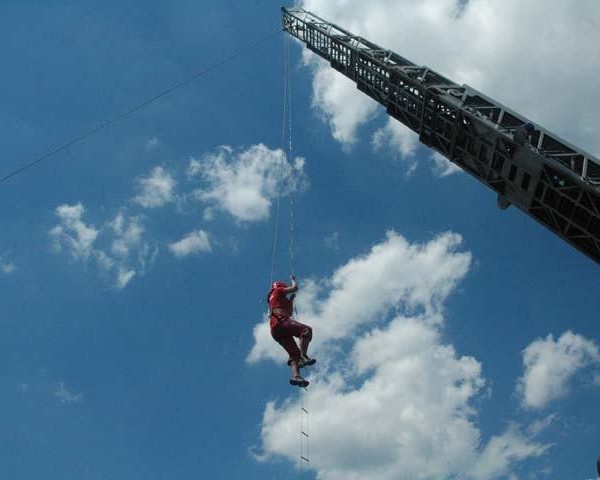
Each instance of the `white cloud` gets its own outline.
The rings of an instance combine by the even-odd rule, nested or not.
[[[135,217],[127,219],[123,213],[119,213],[111,223],[109,224],[113,231],[115,236],[111,246],[111,252],[118,257],[127,257],[132,252],[130,251],[139,249],[143,240],[144,228],[141,223],[141,218]]]
[[[12,263],[2,263],[1,269],[4,274],[8,275],[14,273],[16,270],[16,266]]]
[[[456,165],[437,152],[434,152],[431,156],[432,164],[433,162],[432,170],[435,175],[439,177],[444,177],[456,173],[463,171]]]
[[[379,129],[373,134],[372,142],[376,151],[382,149],[387,146],[399,154],[400,158],[407,160],[409,173],[412,173],[416,167],[416,161],[414,157],[418,147],[419,143],[417,134],[394,119],[389,118],[385,126]]]
[[[458,83],[466,83],[593,153],[600,152],[600,140],[596,134],[600,126],[600,98],[596,93],[596,79],[600,74],[600,63],[594,49],[600,41],[600,3],[594,0],[579,1],[575,9],[571,0],[532,0],[525,2],[518,0],[463,1],[459,0],[371,0],[303,0],[300,5],[316,14],[401,55],[419,65],[426,65]],[[333,136],[342,143],[355,142],[357,126],[366,124],[373,115],[372,101],[346,81],[325,62],[319,62],[313,81],[313,104],[329,121]],[[305,61],[311,63],[316,60],[306,60],[312,55],[304,48]]]
[[[128,269],[120,265],[117,270],[116,284],[115,285],[118,289],[122,289],[126,287],[136,274],[135,270]]]
[[[201,174],[203,169],[202,164],[199,160],[192,158],[191,158],[188,165],[187,170],[187,176],[188,178],[192,178],[196,176]],[[231,152],[231,150],[228,151]],[[220,147],[223,148],[225,147]]]
[[[215,218],[216,213],[215,212],[215,208],[209,207],[204,209],[203,214],[203,218],[206,222],[210,222],[214,220]]]
[[[61,403],[65,404],[80,403],[83,399],[83,394],[81,393],[74,394],[67,389],[64,382],[60,382],[57,387],[58,388],[54,391],[54,395],[58,398]]]
[[[441,311],[446,298],[469,269],[471,258],[470,253],[457,251],[463,241],[458,234],[446,233],[424,244],[410,245],[406,239],[391,230],[384,241],[374,246],[367,254],[354,258],[334,272],[331,278],[319,281],[305,281],[297,297],[302,316],[307,323],[319,324],[319,335],[316,339],[317,344],[351,335],[356,328],[381,321],[390,311],[400,307],[409,311],[425,310],[432,321],[436,318],[434,313]],[[259,325],[255,331],[256,343],[248,358],[252,361],[273,356],[272,339]],[[328,292],[324,299],[321,292]]]
[[[59,223],[51,229],[50,234],[56,253],[66,249],[73,259],[86,263],[91,262],[96,265],[100,272],[107,277],[116,288],[122,289],[131,281],[134,276],[143,274],[147,265],[153,262],[157,252],[148,242],[143,240],[144,229],[141,217],[129,217],[123,213],[119,213],[112,221],[106,223],[104,227],[98,229],[92,225],[86,224],[84,220],[85,209],[82,203],[72,205],[61,205],[55,211],[59,219]]]
[[[147,151],[151,151],[157,149],[160,145],[160,140],[156,137],[150,137],[146,142],[145,147]]]
[[[140,178],[138,181],[139,194],[134,199],[135,202],[145,208],[154,208],[163,206],[174,201],[174,194],[176,183],[172,176],[160,166],[154,168],[149,176]]]
[[[116,261],[105,253],[105,252],[101,250],[94,251],[94,255],[100,269],[106,272],[113,270],[116,266]]]
[[[54,241],[54,248],[59,251],[65,248],[73,258],[85,261],[89,258],[93,250],[93,244],[100,232],[92,226],[86,225],[82,218],[85,212],[84,206],[80,203],[73,205],[64,204],[56,208],[55,213],[59,218],[60,224],[56,226],[51,230],[50,234]]]
[[[528,430],[532,435],[536,436],[540,434],[546,430],[557,420],[557,416],[555,414],[551,414],[544,418],[543,419],[534,421],[529,427]]]
[[[212,251],[212,246],[208,234],[203,230],[196,230],[187,234],[178,241],[170,244],[169,248],[175,256],[181,258],[193,254]]]
[[[200,160],[191,158],[185,172],[178,173],[186,176],[186,185],[193,184],[194,190],[176,195],[177,177],[159,166],[153,168],[150,173],[137,179],[137,195],[111,220],[103,222],[100,228],[84,220],[86,210],[82,203],[60,205],[55,211],[59,221],[50,231],[55,253],[67,251],[74,260],[94,264],[116,289],[123,289],[135,278],[144,274],[147,266],[154,262],[159,250],[145,238],[147,234],[145,226],[152,209],[179,200],[177,213],[185,213],[186,200],[193,199],[201,202],[205,221],[213,221],[219,212],[226,212],[239,221],[250,222],[263,220],[269,217],[273,200],[302,190],[309,184],[304,172],[305,160],[299,156],[289,161],[281,150],[272,150],[261,144],[242,150],[236,150],[227,146],[220,147],[214,154],[205,156]],[[167,245],[176,257],[212,251],[212,243],[206,231],[196,230]],[[0,274],[13,273],[15,266],[0,258]],[[159,139],[151,138],[146,145],[149,149],[159,145]]]
[[[323,119],[329,123],[333,137],[347,148],[351,147],[357,140],[357,132],[360,127],[374,117],[377,110],[377,103],[366,95],[357,95],[356,85],[350,80],[334,71],[329,66],[325,67],[320,63],[314,63],[315,69],[313,87],[313,96],[312,105],[322,115]]]
[[[407,175],[410,176],[416,169],[418,165],[415,156],[419,146],[419,142],[417,134],[394,119],[390,118],[383,127],[375,131],[372,138],[372,144],[376,152],[388,148],[406,163]],[[437,152],[432,152],[430,157],[432,164],[431,169],[435,176],[444,177],[462,171],[458,166],[454,164]]]
[[[157,248],[153,246],[144,238],[145,230],[142,216],[128,216],[122,211],[116,215],[114,219],[106,224],[105,233],[105,239],[106,251],[98,249],[94,254],[98,265],[111,280],[115,287],[120,290],[126,287],[134,277],[144,275],[148,264],[154,263],[157,253]]]
[[[16,270],[16,266],[14,263],[7,260],[0,255],[0,273],[7,275],[13,274]]]
[[[578,334],[568,331],[561,335],[556,342],[551,334],[544,339],[536,339],[523,351],[524,375],[520,378],[517,389],[522,399],[523,406],[531,408],[543,408],[551,401],[565,397],[569,392],[570,384],[578,372],[587,367],[600,362],[600,351],[595,343]]]
[[[458,354],[452,346],[444,343],[442,333],[444,302],[468,272],[472,255],[460,250],[461,240],[457,234],[446,233],[424,244],[411,244],[398,234],[391,231],[385,240],[364,255],[351,259],[325,280],[302,282],[298,296],[299,320],[311,324],[315,330],[314,352],[319,361],[310,374],[310,424],[311,466],[320,480],[362,479],[399,480],[455,477],[482,480],[508,477],[522,460],[543,454],[547,447],[535,441],[534,435],[538,430],[524,431],[515,424],[484,442],[481,437],[474,400],[483,398],[486,390],[480,363],[473,357]],[[280,456],[298,464],[298,401],[292,397],[281,403],[269,402],[264,412],[261,434],[262,461]],[[255,327],[255,344],[248,357],[249,362],[270,358],[283,362],[285,354],[269,336],[265,320]]]
[[[221,146],[216,154],[206,156],[201,160],[191,159],[187,172],[189,177],[200,177],[206,184],[194,193],[197,199],[210,205],[208,211],[213,212],[212,207],[227,212],[238,220],[250,222],[268,219],[272,200],[279,195],[285,195],[304,186],[306,179],[303,170],[305,161],[298,157],[292,165],[285,158],[284,153],[280,150],[272,150],[261,144],[238,152],[227,146]]]
[[[477,461],[470,472],[473,478],[479,479],[502,478],[506,472],[510,471],[512,465],[517,464],[521,461],[531,457],[536,457],[540,456],[548,450],[549,446],[533,442],[520,431],[518,427],[514,425],[510,425],[502,435],[492,438],[485,447]]]
[[[335,251],[339,251],[340,247],[339,246],[339,232],[333,232],[333,233],[327,236],[324,241],[325,245],[327,248]]]

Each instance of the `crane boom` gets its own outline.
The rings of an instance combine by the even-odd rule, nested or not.
[[[514,205],[595,261],[600,264],[600,160],[576,147],[471,87],[457,84],[425,66],[419,66],[400,56],[317,16],[303,9],[282,7],[283,27],[288,33],[302,41],[311,50],[329,62],[332,67],[356,83],[358,89],[385,107],[388,114],[418,134],[420,142],[438,152],[493,190],[498,194],[498,206],[503,209]]]

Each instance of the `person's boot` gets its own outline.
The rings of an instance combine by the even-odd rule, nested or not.
[[[316,359],[308,357],[307,355],[302,355],[304,356],[301,356],[298,362],[298,367],[301,368],[308,366],[314,365],[316,363]]]
[[[298,387],[304,388],[308,386],[310,382],[306,380],[300,376],[294,376],[294,377],[290,379],[290,384],[293,385],[300,386]]]

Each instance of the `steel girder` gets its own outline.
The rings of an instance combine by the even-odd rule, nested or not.
[[[500,209],[514,205],[600,264],[600,160],[572,145],[539,126],[526,127],[531,121],[465,84],[460,86],[425,66],[418,66],[401,56],[324,20],[305,10],[282,8],[284,29],[304,43],[311,50],[329,62],[332,67],[356,83],[358,88],[386,108],[387,113],[418,134],[421,142],[438,152],[496,192]]]

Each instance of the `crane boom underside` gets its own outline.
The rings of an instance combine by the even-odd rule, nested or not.
[[[496,192],[499,206],[503,208],[513,204],[600,264],[600,160],[584,152],[539,126],[531,129],[529,120],[467,85],[459,85],[425,66],[418,66],[394,52],[382,48],[304,10],[282,8],[284,29],[330,63],[332,67],[356,83],[358,88],[386,108],[387,113],[418,134],[421,142],[438,152]]]

